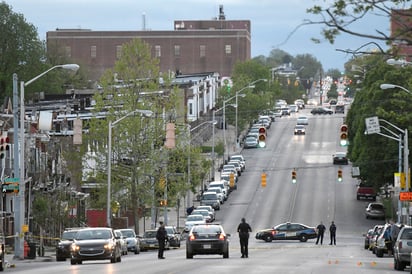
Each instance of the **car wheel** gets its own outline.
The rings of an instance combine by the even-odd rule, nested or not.
[[[383,257],[384,253],[383,255],[383,250],[381,249],[377,249],[376,252],[376,256],[379,257]]]
[[[72,266],[73,265],[77,264],[77,261],[72,259],[70,262]]]
[[[364,247],[365,251],[367,249],[369,249],[369,245],[365,240]]]
[[[187,251],[186,252],[186,258],[189,259],[193,259],[193,254],[191,252]]]
[[[115,253],[110,260],[111,263],[116,263],[116,258]]]
[[[61,257],[56,257],[56,261],[65,261],[66,259],[67,258]]]
[[[305,234],[304,234],[300,236],[300,241],[302,242],[306,242],[308,239],[307,235]]]
[[[117,262],[121,262],[122,258],[120,254],[119,255],[116,261]]]
[[[140,252],[140,248],[138,248],[136,247],[134,251],[134,254],[139,254]]]
[[[229,250],[225,251],[223,253],[223,258],[229,258]]]
[[[264,240],[267,242],[272,242],[273,239],[272,238],[270,235],[266,235]]]

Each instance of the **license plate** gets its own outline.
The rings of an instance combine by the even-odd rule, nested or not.
[[[150,244],[149,247],[154,247],[155,245],[154,244]]]
[[[210,249],[211,247],[211,245],[210,244],[207,244],[203,245],[203,248],[206,249]]]

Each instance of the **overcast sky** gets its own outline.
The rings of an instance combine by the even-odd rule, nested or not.
[[[32,24],[37,28],[40,39],[45,40],[47,31],[51,31],[57,28],[79,28],[95,30],[142,30],[145,22],[146,29],[155,30],[173,30],[174,20],[209,20],[218,16],[219,12],[219,5],[223,5],[226,20],[250,20],[252,28],[251,37],[252,57],[260,55],[268,56],[272,49],[278,48],[287,52],[293,56],[300,54],[311,54],[322,63],[324,70],[335,68],[343,70],[345,62],[352,57],[335,49],[350,49],[354,50],[371,41],[346,35],[340,36],[333,46],[326,42],[315,44],[310,39],[314,37],[320,38],[321,25],[305,26],[299,29],[288,39],[293,30],[306,19],[320,20],[306,13],[306,9],[316,4],[324,3],[323,0],[186,0],[7,0],[6,3],[12,6],[13,12],[20,13],[26,18],[27,22]],[[373,18],[362,23],[358,28],[368,28],[379,29],[389,33],[389,19],[381,16],[379,19]]]

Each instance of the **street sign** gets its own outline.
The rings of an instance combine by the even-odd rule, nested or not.
[[[412,192],[400,192],[399,197],[400,201],[412,201]]]
[[[19,184],[17,183],[8,183],[6,184],[2,184],[2,193],[18,193],[19,191]]]
[[[376,116],[372,117],[365,118],[366,128],[366,132],[367,134],[371,134],[380,133],[380,129],[379,118]]]
[[[4,181],[6,183],[18,183],[19,182],[19,178],[5,178]]]

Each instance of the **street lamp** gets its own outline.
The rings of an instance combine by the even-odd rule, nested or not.
[[[20,84],[20,129],[18,125],[18,94],[17,85],[18,79],[17,74],[13,74],[13,126],[14,130],[13,137],[15,141],[14,146],[14,165],[13,163],[14,176],[19,175],[19,193],[16,197],[15,210],[15,217],[14,228],[15,232],[21,234],[15,238],[15,257],[24,259],[23,246],[24,248],[24,240],[22,240],[23,231],[28,227],[25,224],[25,164],[24,158],[25,148],[25,132],[24,128],[25,108],[24,101],[25,87],[37,80],[49,72],[55,69],[60,68],[75,71],[79,70],[79,65],[75,64],[65,64],[63,65],[58,65],[54,66],[28,81],[27,82],[21,81]],[[20,141],[18,137],[19,130],[20,132]],[[19,145],[20,147],[20,155],[19,152]],[[19,140],[20,144],[16,141]]]
[[[403,59],[398,59],[398,60],[391,58],[386,61],[388,63],[386,64],[393,65],[397,65],[404,66],[412,64],[412,62],[409,62]]]
[[[384,90],[387,89],[392,89],[397,88],[401,89],[406,92],[412,95],[412,92],[405,88],[401,86],[392,84],[382,84],[381,83],[380,88]]]
[[[106,214],[107,220],[107,226],[111,228],[111,174],[111,170],[112,148],[112,128],[121,121],[126,118],[136,113],[141,113],[146,116],[149,117],[153,114],[153,112],[149,110],[141,110],[137,109],[135,110],[130,112],[113,122],[109,120],[108,133],[108,155],[107,184],[107,210]]]

